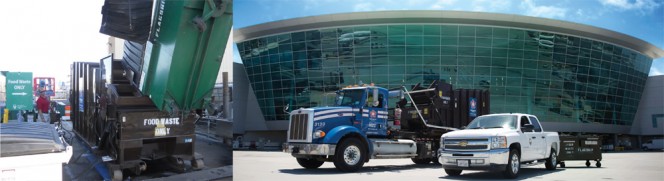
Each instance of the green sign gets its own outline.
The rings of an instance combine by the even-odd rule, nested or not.
[[[32,72],[6,72],[6,97],[7,95],[6,107],[10,110],[32,110],[34,107],[33,95],[32,80]]]

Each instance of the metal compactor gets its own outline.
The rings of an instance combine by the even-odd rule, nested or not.
[[[232,24],[232,0],[106,0],[102,10],[103,18],[100,32],[115,37],[125,39],[124,55],[111,55],[102,59],[98,62],[74,62],[71,67],[71,87],[70,102],[72,106],[71,114],[74,130],[95,153],[104,160],[113,180],[123,180],[123,172],[139,175],[148,168],[146,161],[166,159],[178,169],[184,170],[184,160],[191,160],[191,165],[196,169],[204,166],[202,159],[195,155],[194,144],[196,140],[194,124],[201,112],[211,102],[210,98],[218,73]]]

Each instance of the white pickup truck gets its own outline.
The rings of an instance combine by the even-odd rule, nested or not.
[[[441,145],[439,151],[439,161],[447,174],[451,176],[457,176],[461,174],[462,170],[487,170],[502,171],[506,178],[517,178],[522,163],[532,165],[545,162],[546,169],[552,170],[556,168],[557,164],[557,157],[559,150],[559,135],[555,132],[544,132],[539,121],[535,116],[526,114],[491,114],[482,116],[476,118],[464,129],[447,133],[441,136]]]

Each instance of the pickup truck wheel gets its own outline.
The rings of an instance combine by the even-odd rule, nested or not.
[[[641,149],[644,151],[648,151],[648,147],[645,147],[645,146]]]
[[[324,162],[325,161],[320,161],[315,159],[299,158],[297,158],[297,162],[303,167],[307,169],[315,169],[320,167]]]
[[[557,156],[555,152],[556,151],[552,149],[550,154],[549,158],[547,158],[545,166],[547,170],[555,170],[557,165]]]
[[[462,170],[450,169],[445,169],[445,172],[450,176],[459,176],[461,174]]]
[[[418,165],[425,164],[429,164],[432,160],[429,158],[411,158],[411,160],[416,164],[420,164]]]
[[[589,166],[591,165],[588,159],[585,164],[587,167],[591,167]]]
[[[504,175],[507,179],[508,178],[512,179],[517,177],[520,169],[520,161],[519,152],[515,149],[511,149],[509,153],[508,163],[504,171]]]
[[[349,172],[354,172],[360,169],[363,165],[366,159],[366,155],[365,148],[359,140],[355,138],[348,138],[341,142],[339,147],[337,147],[336,152],[334,156],[334,164],[336,168],[342,171]]]

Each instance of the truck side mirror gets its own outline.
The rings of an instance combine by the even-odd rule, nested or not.
[[[531,124],[524,124],[521,128],[522,132],[532,132],[534,130],[534,126]]]
[[[284,113],[288,113],[289,115],[290,111],[289,113],[289,108],[290,104],[286,104],[288,105],[285,105],[283,109]]]

